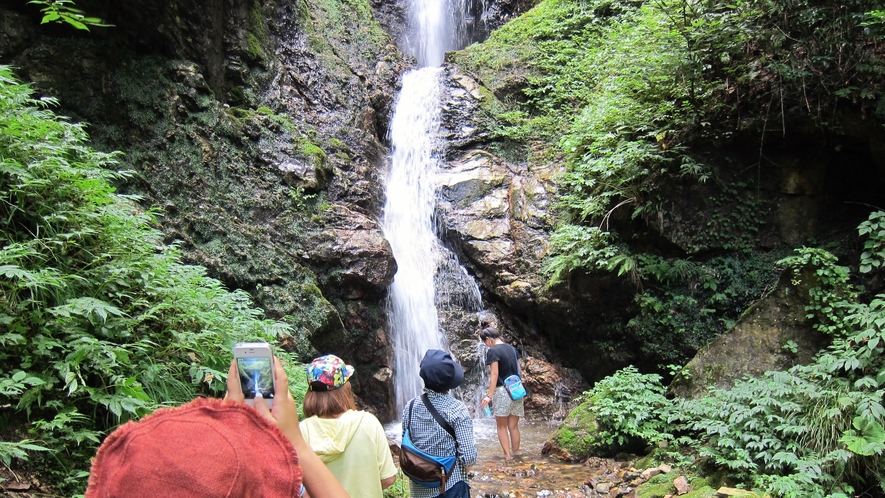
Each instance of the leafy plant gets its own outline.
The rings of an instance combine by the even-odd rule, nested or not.
[[[866,493],[871,495],[885,491],[885,474],[882,464],[885,451],[885,409],[882,402],[885,388],[885,295],[877,295],[868,302],[858,302],[859,296],[848,282],[849,270],[837,264],[835,256],[819,248],[803,248],[778,263],[786,267],[798,291],[807,293],[810,300],[807,310],[817,329],[831,335],[833,341],[812,363],[736,381],[731,389],[712,389],[702,399],[665,399],[657,376],[641,376],[631,367],[599,382],[585,398],[592,400],[581,407],[595,411],[599,440],[618,446],[634,436],[646,444],[667,440],[667,451],[655,452],[656,457],[670,458],[680,465],[687,465],[689,453],[699,456],[694,471],[727,471],[729,481],[779,497],[846,498]],[[878,238],[878,232],[865,230],[882,217],[878,211],[860,226],[867,243]],[[667,266],[654,270],[664,279],[669,273]]]
[[[41,24],[45,24],[51,22],[66,23],[77,29],[82,30],[89,31],[89,26],[98,27],[111,27],[114,25],[106,24],[99,18],[86,16],[85,12],[75,7],[75,3],[71,0],[31,0],[27,3],[41,6],[41,11],[44,15]]]
[[[403,474],[401,470],[398,469],[397,474],[397,478],[393,485],[392,485],[383,491],[383,498],[408,498],[410,495],[410,481],[408,477]]]
[[[885,261],[885,212],[878,211],[871,214],[868,219],[862,223],[858,228],[859,235],[867,237],[864,243],[864,250],[861,255],[859,269],[860,273],[870,273],[874,268],[879,269]]]
[[[665,429],[666,424],[658,412],[670,403],[664,396],[665,389],[660,382],[660,376],[653,374],[640,374],[635,367],[629,366],[597,382],[592,389],[583,394],[583,400],[587,404],[586,409],[594,415],[598,428],[593,437],[596,447],[610,449],[633,445],[638,441],[648,445],[673,438]]]
[[[151,212],[140,209],[131,197],[115,193],[112,183],[129,175],[124,171],[113,171],[119,153],[100,153],[87,146],[83,126],[57,117],[48,108],[54,100],[33,98],[30,88],[15,81],[9,68],[0,66],[0,326],[0,404],[15,407],[7,428],[12,439],[3,446],[4,459],[19,459],[42,446],[53,459],[44,459],[41,452],[30,457],[38,468],[44,468],[61,490],[75,492],[85,485],[85,469],[102,437],[119,423],[143,416],[158,407],[179,404],[200,395],[218,395],[223,390],[233,342],[244,340],[273,340],[291,331],[289,325],[262,319],[262,311],[252,308],[250,296],[242,291],[229,292],[202,267],[181,265],[177,246],[163,245]]]

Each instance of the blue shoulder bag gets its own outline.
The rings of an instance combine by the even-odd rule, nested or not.
[[[421,397],[425,405],[438,424],[450,434],[455,441],[456,455],[442,457],[429,454],[419,449],[413,444],[409,435],[411,416],[415,400],[413,399],[410,405],[406,424],[401,445],[400,468],[413,482],[423,487],[433,488],[440,487],[443,493],[446,489],[447,478],[451,476],[457,462],[457,452],[458,442],[454,430],[439,414],[427,397],[426,393]]]

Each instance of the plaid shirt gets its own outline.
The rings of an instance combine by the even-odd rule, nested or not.
[[[442,418],[454,429],[458,441],[457,462],[452,474],[447,481],[447,490],[460,481],[468,481],[467,468],[477,461],[477,453],[474,438],[472,420],[466,405],[446,394],[441,394],[428,389],[423,390]],[[432,455],[444,456],[455,454],[455,442],[447,431],[439,425],[425,406],[419,396],[405,406],[402,416],[404,434],[409,416],[410,405],[414,407],[410,422],[409,432],[411,440],[416,447]],[[411,498],[432,498],[441,495],[440,488],[427,488],[411,482]]]

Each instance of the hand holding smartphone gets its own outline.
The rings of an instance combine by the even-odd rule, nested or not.
[[[275,390],[273,368],[273,352],[269,343],[263,342],[247,342],[235,344],[233,352],[241,388],[247,404],[254,406],[256,395],[260,393],[269,410],[273,408]]]

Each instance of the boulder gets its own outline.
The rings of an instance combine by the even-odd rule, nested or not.
[[[581,461],[593,455],[597,449],[598,444],[594,438],[594,434],[598,428],[595,416],[589,409],[589,404],[584,402],[570,412],[563,422],[545,443],[542,449],[542,454],[554,456],[564,461],[575,462]]]
[[[671,393],[682,398],[695,398],[703,396],[709,386],[725,389],[732,387],[734,381],[747,375],[758,376],[767,371],[788,369],[794,365],[809,363],[815,354],[828,344],[828,337],[813,329],[805,308],[808,303],[808,288],[815,282],[812,270],[806,269],[800,279],[803,283],[799,288],[792,283],[792,271],[784,272],[775,288],[762,299],[748,309],[732,329],[701,350],[674,378],[669,387]]]

